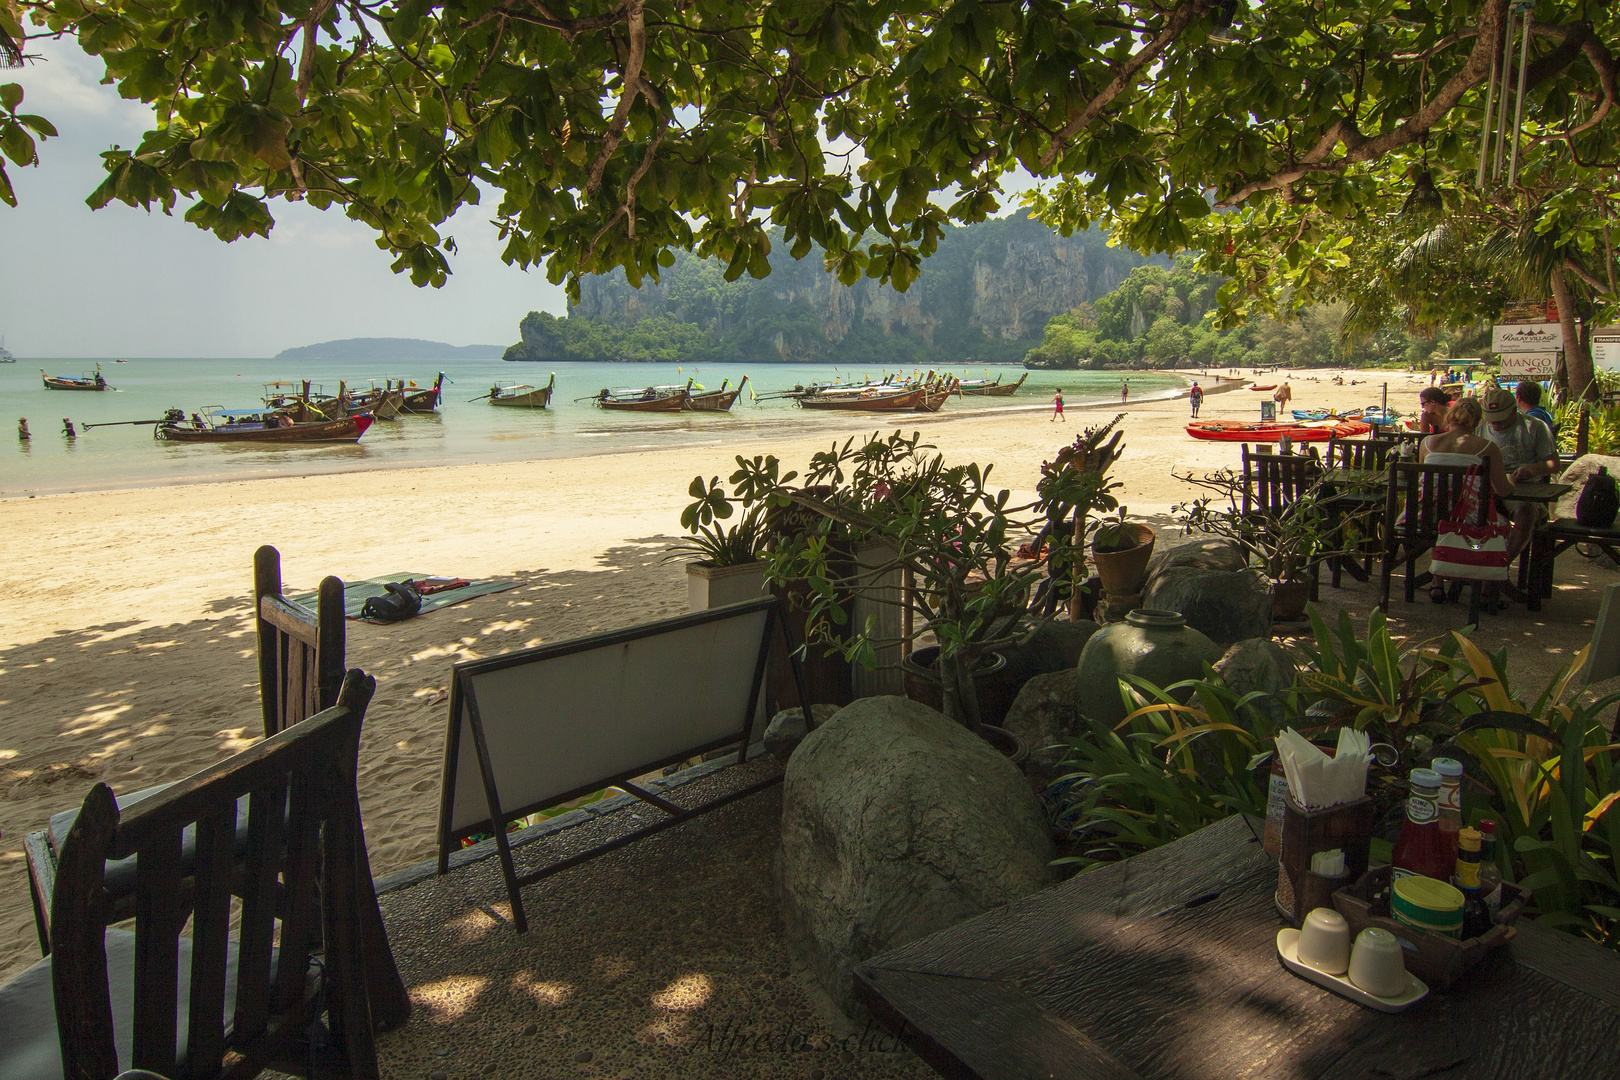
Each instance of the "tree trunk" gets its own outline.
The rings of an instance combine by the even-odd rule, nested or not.
[[[1558,308],[1564,352],[1564,365],[1568,380],[1569,400],[1595,400],[1595,388],[1591,355],[1585,347],[1576,318],[1573,298],[1562,267],[1557,267],[1551,275],[1552,292]]]
[[[940,661],[940,675],[942,690],[942,710],[947,717],[962,723],[972,731],[977,732],[981,723],[976,690],[972,670],[977,658],[965,658],[961,652],[956,652],[948,660],[942,655]]]

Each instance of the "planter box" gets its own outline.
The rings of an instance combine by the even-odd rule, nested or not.
[[[766,593],[763,561],[727,567],[717,567],[699,562],[687,563],[689,610],[693,612],[705,611],[758,598]]]

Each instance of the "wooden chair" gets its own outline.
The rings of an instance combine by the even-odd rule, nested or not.
[[[1329,438],[1325,466],[1327,470],[1342,469],[1374,470],[1381,471],[1386,467],[1390,455],[1396,445],[1396,439],[1341,439],[1335,436]]]
[[[331,575],[321,581],[315,612],[284,598],[278,550],[266,544],[254,554],[254,586],[261,711],[266,739],[335,704],[343,678],[346,644],[343,581]],[[362,844],[358,854],[365,876],[364,890],[370,901],[362,918],[370,955],[371,995],[380,1025],[388,1029],[406,1021],[410,1010],[409,1000],[393,959],[372,887],[368,856]],[[51,816],[47,829],[28,834],[24,841],[38,938],[42,955],[51,953],[51,897],[62,845],[80,811],[77,807]],[[108,865],[102,882],[116,921],[134,916],[136,877],[134,860],[124,860]],[[169,789],[169,784],[128,793],[117,801],[123,812]],[[184,834],[180,859],[182,871],[188,873],[196,858],[194,831]],[[248,814],[243,806],[237,822],[237,849],[242,852],[248,843]]]
[[[1416,560],[1436,544],[1440,522],[1446,520],[1464,492],[1464,483],[1471,467],[1464,465],[1429,465],[1412,462],[1393,462],[1390,467],[1390,476],[1386,491],[1380,610],[1388,611],[1395,563],[1405,559],[1405,601],[1412,604],[1416,597]],[[1473,581],[1470,585],[1470,623],[1478,625],[1481,608],[1482,583]],[[1476,524],[1485,524],[1491,504],[1488,488],[1476,502]],[[1476,482],[1488,486],[1488,479],[1476,473]]]
[[[362,942],[359,848],[363,845],[355,788],[360,730],[375,682],[357,669],[345,678],[336,705],[123,811],[106,784],[94,785],[61,848],[52,906],[53,952],[0,988],[0,1075],[10,1080],[111,1080],[125,1067],[191,1080],[252,1076],[265,1069],[375,1079],[378,1069]],[[108,926],[118,918],[104,888],[105,867],[129,857],[138,861],[133,933]],[[236,822],[241,802],[248,806],[248,849],[236,851]],[[187,831],[195,835],[195,862],[189,874],[180,865]],[[243,896],[237,930],[231,933],[233,892]],[[331,1039],[310,1038],[323,1018]]]
[[[1265,445],[1251,453],[1248,444],[1242,444],[1243,510],[1244,515],[1260,514],[1279,519],[1290,512],[1294,506],[1312,495],[1317,489],[1323,476],[1322,463],[1316,447],[1309,447],[1298,454],[1275,454]],[[1320,563],[1312,563],[1309,569],[1311,585],[1310,600],[1318,600],[1320,577]]]

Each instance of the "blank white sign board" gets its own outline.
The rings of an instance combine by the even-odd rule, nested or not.
[[[770,609],[757,609],[734,617],[560,655],[540,655],[526,662],[503,656],[501,667],[478,661],[456,667],[461,690],[450,722],[460,728],[449,829],[454,834],[489,822],[490,813],[470,725],[468,689],[475,698],[502,811],[515,815],[612,778],[698,747],[740,737],[754,684]]]

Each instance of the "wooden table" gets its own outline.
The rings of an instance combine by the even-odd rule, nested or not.
[[[1620,956],[1561,932],[1521,922],[1517,939],[1483,963],[1464,990],[1432,996],[1407,1013],[1391,1016],[1365,1009],[1286,972],[1275,955],[1277,866],[1254,837],[1259,823],[1237,815],[1172,844],[1064,883],[857,966],[856,992],[876,1016],[943,1076],[1004,1080],[1129,1080],[1136,1077],[1229,1080],[1254,1077],[1413,1080],[1432,1078],[1611,1080],[1620,1072]]]

